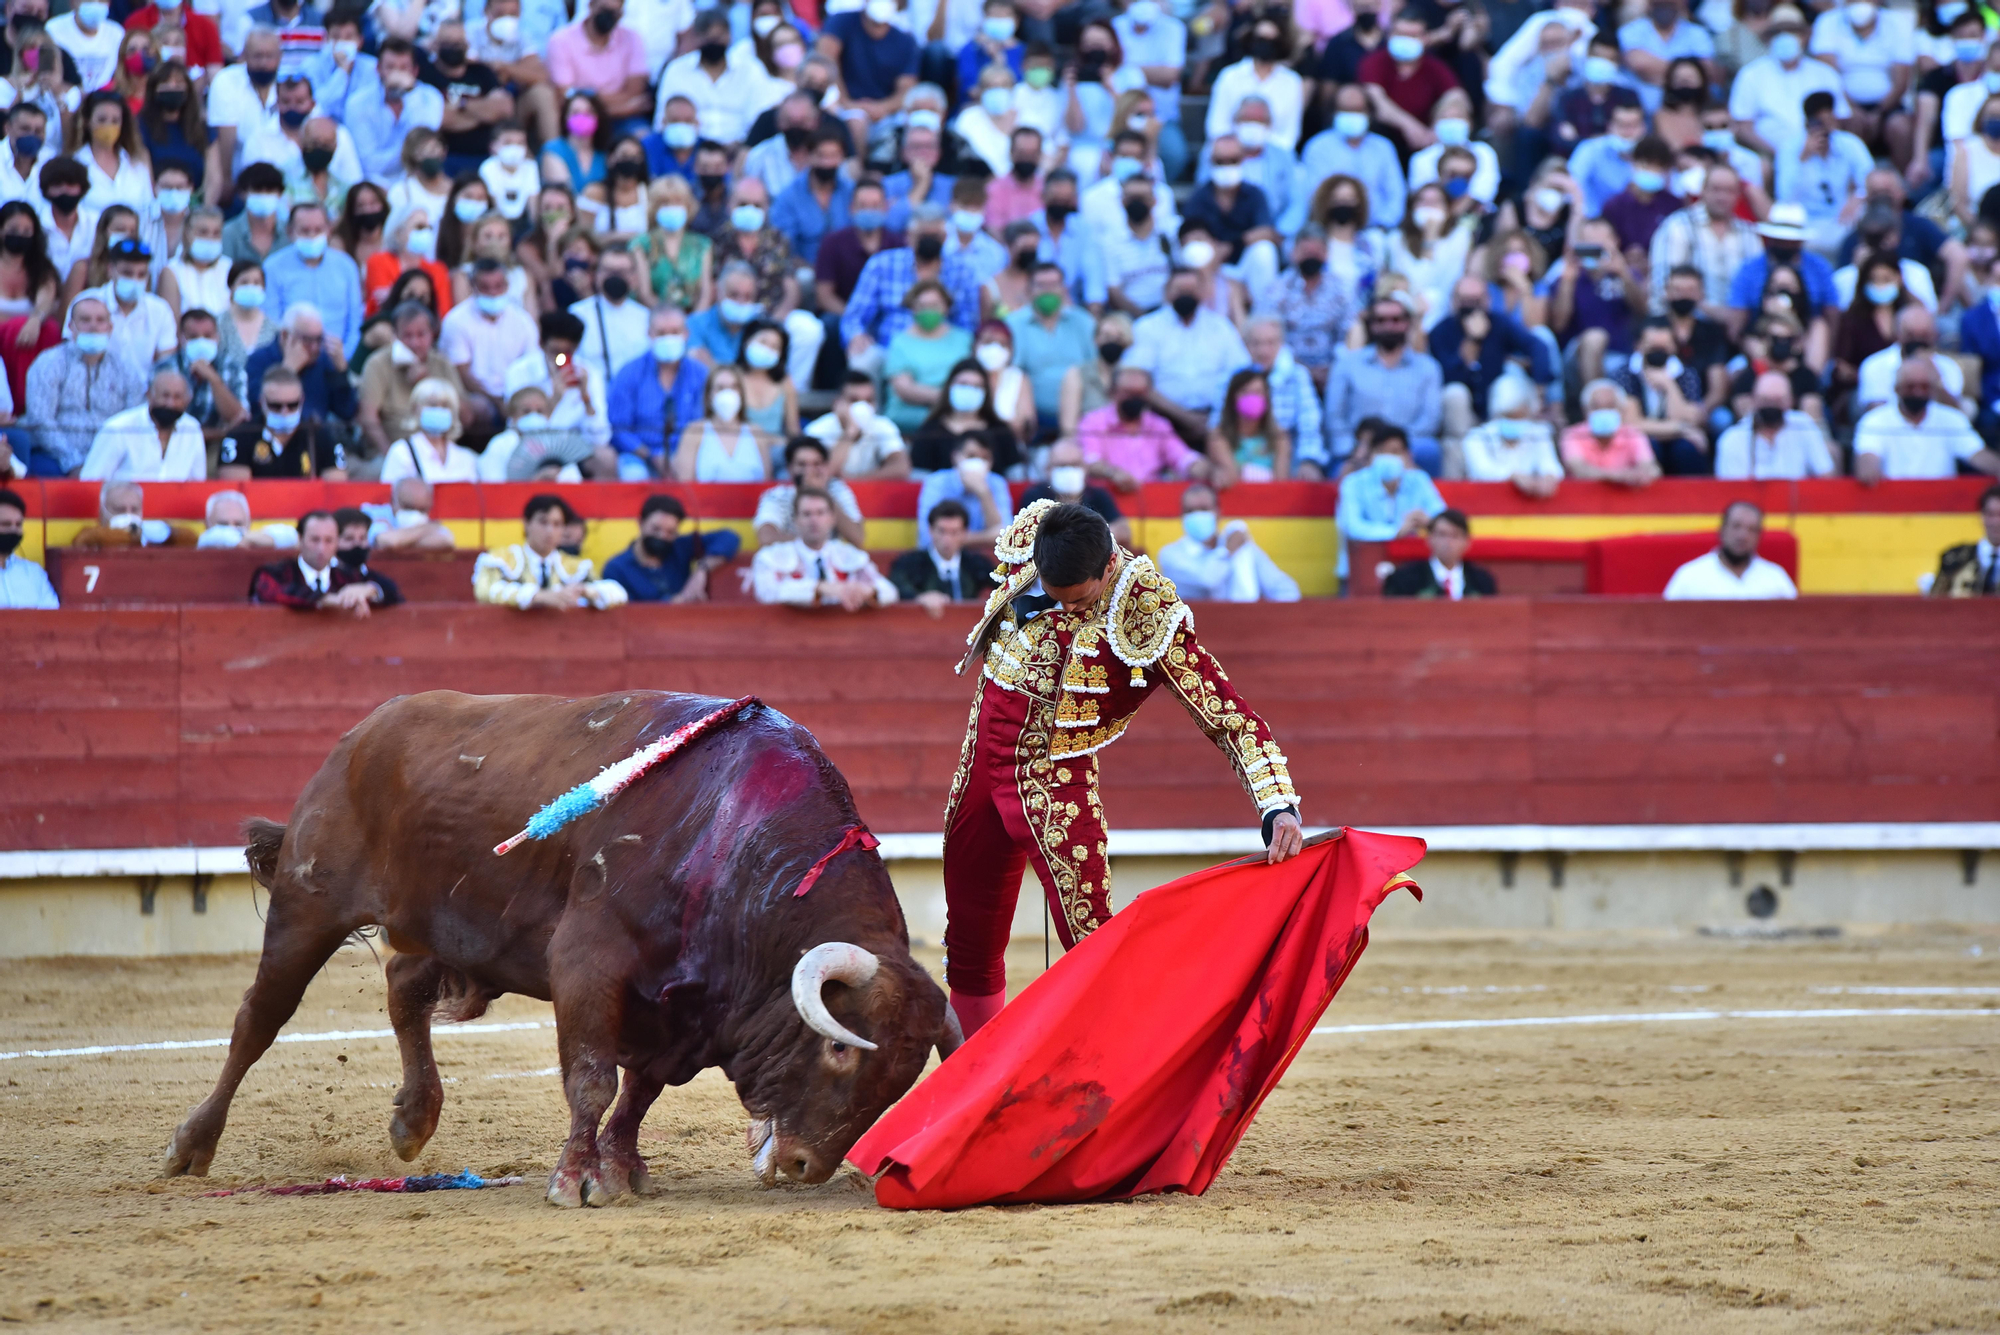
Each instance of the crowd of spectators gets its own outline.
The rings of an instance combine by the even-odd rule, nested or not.
[[[1292,478],[1337,481],[1340,530],[1355,540],[1427,534],[1444,507],[1433,478],[1499,481],[1544,498],[1571,477],[1642,488],[1660,477],[1924,479],[2000,469],[2000,48],[1982,6],[1693,0],[1274,3],[1270,0],[751,0],[712,10],[658,0],[191,0],[171,5],[5,0],[0,40],[0,478],[676,481],[775,484],[756,518],[760,594],[854,605],[952,584],[937,518],[973,551],[1037,496],[1080,500],[1127,533],[1118,498],[1147,480],[1196,480],[1174,562],[1192,583],[1284,597],[1285,577],[1232,526],[1210,532],[1216,492]],[[709,555],[688,550],[668,509],[616,579],[584,579],[530,541],[482,570],[482,596],[510,599],[538,571],[574,601],[701,596]],[[849,481],[919,478],[919,564],[901,581],[847,570],[862,535]]]

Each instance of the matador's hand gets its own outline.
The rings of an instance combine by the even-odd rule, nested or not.
[[[1267,864],[1277,864],[1296,856],[1302,851],[1304,840],[1300,821],[1297,815],[1287,811],[1278,815],[1273,826],[1271,841],[1267,850]]]

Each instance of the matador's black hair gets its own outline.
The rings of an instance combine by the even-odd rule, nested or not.
[[[1113,540],[1109,526],[1101,516],[1081,505],[1064,503],[1055,506],[1044,513],[1039,523],[1034,555],[1037,568],[1044,588],[1073,586],[1101,576],[1113,555]]]

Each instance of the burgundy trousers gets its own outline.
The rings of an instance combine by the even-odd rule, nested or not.
[[[1095,756],[1053,761],[1048,757],[1054,710],[1026,696],[986,681],[973,724],[974,735],[956,791],[945,835],[943,872],[947,899],[946,978],[953,991],[981,997],[1006,991],[1005,955],[1025,866],[1032,864],[1043,888],[1057,934],[1067,950],[1110,918],[1108,862]]]

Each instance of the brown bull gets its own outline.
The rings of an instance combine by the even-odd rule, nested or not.
[[[549,799],[722,703],[701,697],[642,691],[572,701],[540,696],[478,697],[440,691],[389,701],[343,738],[297,801],[288,827],[260,819],[246,824],[249,867],[271,894],[259,971],[237,1014],[228,1057],[214,1092],[177,1128],[164,1164],[169,1175],[207,1172],[236,1087],[293,1013],[310,979],[352,932],[379,925],[394,952],[386,967],[387,1006],[404,1062],[390,1135],[400,1157],[411,1160],[434,1134],[443,1097],[429,1042],[431,1019],[468,1020],[508,991],[552,1001],[571,1130],[548,1189],[556,1204],[594,1203],[647,1185],[636,1133],[661,1089],[720,1065],[750,1114],[758,1175],[824,1182],[859,1135],[917,1079],[933,1046],[955,1046],[942,991],[909,954],[906,925],[882,861],[859,848],[833,857],[807,896],[793,896],[803,874],[859,822],[848,787],[808,732],[774,711],[756,706],[700,738],[610,802],[549,837],[497,858],[493,848]]]

